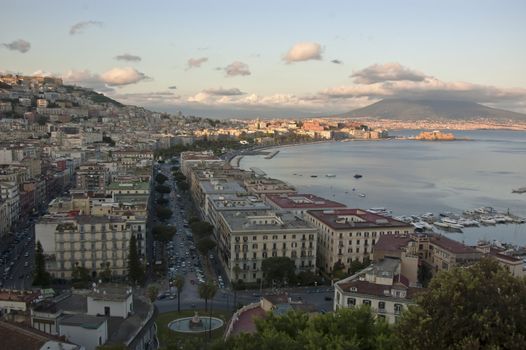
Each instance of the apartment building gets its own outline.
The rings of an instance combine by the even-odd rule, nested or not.
[[[133,230],[123,217],[93,216],[80,215],[72,218],[65,215],[57,215],[55,216],[44,216],[35,226],[35,240],[41,242],[44,252],[47,257],[46,262],[47,271],[57,278],[70,278],[74,266],[81,266],[87,268],[94,275],[102,271],[108,262],[114,275],[125,275],[130,240]]]
[[[263,199],[268,195],[292,194],[296,193],[296,189],[292,186],[280,180],[270,178],[258,177],[252,176],[254,177],[249,178],[244,181],[244,186],[247,190],[251,194],[258,196]]]
[[[188,178],[190,175],[191,168],[199,165],[200,164],[224,163],[224,161],[218,158],[211,152],[195,152],[189,151],[187,152],[181,152],[180,157],[180,169],[183,174]]]
[[[341,308],[351,308],[366,305],[370,306],[371,310],[378,318],[382,318],[392,324],[397,322],[403,311],[407,309],[409,305],[414,304],[414,299],[417,294],[423,290],[409,281],[405,276],[401,274],[401,260],[394,258],[386,258],[347,278],[339,281],[335,283],[334,310]]]
[[[81,189],[86,191],[99,192],[104,192],[107,185],[109,181],[109,175],[107,170],[105,166],[95,163],[89,163],[80,166],[77,172],[77,181],[76,185],[77,189]]]
[[[241,279],[245,282],[250,283],[257,282],[263,278],[262,263],[266,258],[275,257],[288,257],[295,261],[297,271],[315,271],[316,255],[316,248],[318,231],[308,225],[302,220],[290,213],[278,213],[274,211],[252,210],[254,211],[220,211],[218,217],[218,247],[221,259],[223,260],[228,277],[232,280]],[[236,275],[237,266],[241,271]]]
[[[347,207],[343,204],[310,194],[281,194],[279,195],[267,195],[265,199],[274,209],[288,211],[298,216],[303,218],[305,214],[308,210],[322,210],[341,209]]]
[[[8,219],[8,231],[19,221],[21,211],[20,200],[20,194],[19,189],[17,183],[13,182],[0,182],[0,198],[5,202],[7,215]]]
[[[394,234],[408,234],[414,232],[414,227],[409,224],[395,220],[392,218],[373,213],[360,209],[338,209],[334,210],[308,210],[304,219],[319,230],[318,243],[318,267],[327,273],[331,273],[336,263],[343,264],[345,270],[349,270],[351,261],[356,260],[362,261],[366,258],[372,258],[373,247],[380,236]]]

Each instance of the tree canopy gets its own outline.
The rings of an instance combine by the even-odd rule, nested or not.
[[[136,237],[132,234],[129,245],[128,260],[128,277],[131,282],[135,284],[142,284],[144,280],[144,270],[139,258],[139,256],[137,248]]]
[[[265,319],[256,321],[257,333],[251,334],[243,334],[229,338],[225,344],[217,344],[217,348],[223,347],[234,350],[258,350],[277,349],[298,350],[307,349],[326,350],[339,349],[374,350],[395,349],[396,339],[392,330],[385,321],[374,317],[366,305],[355,309],[340,309],[336,312],[312,316],[305,313],[291,311],[281,317],[271,314]]]
[[[176,226],[158,224],[160,225],[153,226],[152,233],[153,235],[155,240],[163,242],[167,242],[171,240],[176,233]]]
[[[200,237],[210,236],[213,232],[214,226],[209,223],[210,222],[202,221],[195,221],[191,223],[190,222],[190,227],[193,233]]]
[[[196,246],[198,250],[201,254],[205,255],[212,249],[216,247],[216,243],[210,238],[208,237],[204,237],[206,238],[199,239],[197,242]]]
[[[205,312],[208,308],[208,300],[212,299],[215,295],[217,291],[217,286],[211,282],[207,282],[205,283],[199,284],[198,289],[199,297],[205,300]]]
[[[34,286],[46,287],[51,284],[51,278],[50,274],[46,270],[45,258],[42,246],[39,240],[36,244],[35,259],[35,269],[33,283]]]
[[[157,207],[156,210],[156,214],[159,219],[163,221],[167,220],[171,217],[173,213],[171,209],[164,207]]]
[[[271,257],[266,259],[262,263],[262,270],[265,276],[265,279],[269,282],[276,281],[280,283],[285,281],[289,282],[293,280],[295,276],[296,265],[294,261],[288,257]]]
[[[171,190],[169,186],[165,185],[156,185],[155,188],[156,191],[162,194],[167,194],[171,192]]]
[[[516,278],[492,259],[484,259],[470,267],[458,268],[441,272],[431,280],[428,289],[417,297],[417,306],[411,307],[403,315],[398,327],[402,348],[409,349],[526,349],[526,280]]]

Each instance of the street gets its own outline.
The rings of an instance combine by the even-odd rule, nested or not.
[[[26,226],[22,228],[16,233],[11,241],[1,242],[0,272],[1,272],[0,287],[21,290],[28,289],[32,286],[34,259],[34,251],[35,247],[34,238],[34,220],[29,220]]]

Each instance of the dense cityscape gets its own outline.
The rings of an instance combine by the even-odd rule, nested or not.
[[[99,14],[104,20],[85,20],[69,25],[45,22],[41,33],[61,31],[66,39],[75,40],[66,65],[61,38],[44,51],[33,38],[39,30],[31,26],[19,33],[11,18],[23,18],[21,4],[4,5],[10,13],[0,32],[0,321],[1,350],[80,350],[231,349],[235,350],[302,349],[418,350],[423,349],[526,349],[526,215],[525,138],[524,89],[444,80],[394,62],[372,63],[366,52],[379,43],[379,35],[356,34],[365,58],[347,67],[352,86],[335,77],[348,61],[346,37],[320,30],[328,43],[343,50],[335,57],[330,45],[298,41],[284,53],[272,53],[282,66],[263,55],[263,47],[278,45],[279,33],[258,47],[215,49],[211,42],[231,31],[243,39],[262,15],[279,28],[290,28],[282,15],[296,13],[296,5],[268,3],[277,17],[267,16],[267,8],[237,10],[210,4],[225,19],[196,30],[194,5],[159,4],[159,9],[131,1],[129,11],[139,16],[153,11],[147,25],[172,22],[171,13],[180,20],[176,34],[156,33],[173,47],[194,55],[167,68],[140,66],[153,56],[121,53],[111,58],[129,67],[96,66],[100,56],[91,56],[91,47],[98,47],[96,55],[121,42],[132,48],[131,38],[150,44],[151,55],[164,56],[156,36],[141,37],[146,27],[122,34],[98,5],[68,4],[65,12]],[[506,86],[526,84],[519,75],[500,72],[483,78]],[[347,9],[320,21],[326,27],[349,21],[341,15],[356,9],[339,4]],[[90,69],[53,73],[76,65],[80,52],[93,61]],[[233,14],[248,16],[241,28],[221,27]],[[397,34],[389,32],[380,52],[388,57]],[[463,64],[466,78],[487,66],[472,62]],[[227,64],[219,58],[227,49],[242,57]],[[506,33],[509,10],[494,11]],[[320,7],[305,4],[302,14],[317,18]],[[412,30],[401,35],[428,42],[428,38]],[[270,94],[267,84],[283,84],[283,92]],[[455,49],[471,55],[462,36]],[[420,4],[415,10],[423,17],[428,8]],[[195,36],[204,43],[190,51]],[[389,13],[412,17],[391,6]],[[260,73],[257,84],[243,82]],[[207,9],[197,11],[213,23]],[[519,54],[506,56],[513,66]],[[452,20],[454,28],[464,28],[465,24]],[[26,0],[44,13],[43,5]],[[31,49],[41,53],[39,57],[27,55]],[[514,3],[514,14],[525,8]],[[490,15],[484,7],[476,16]],[[439,51],[429,49],[428,60]],[[439,30],[425,27],[427,35]],[[382,27],[382,34],[395,29]]]

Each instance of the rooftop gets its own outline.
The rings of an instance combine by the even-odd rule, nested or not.
[[[12,350],[36,350],[47,349],[52,350],[56,349],[67,350],[75,350],[80,348],[76,345],[61,341],[57,338],[34,329],[1,321],[0,322],[0,337],[2,340],[2,348]]]
[[[306,223],[291,213],[281,212],[277,212],[270,210],[248,210],[246,211],[224,211],[220,213],[229,226],[232,231],[258,231],[267,232],[270,230],[276,231],[291,230],[299,230],[316,232],[316,229],[311,227]]]
[[[360,209],[337,209],[335,210],[309,210],[308,214],[335,230],[343,229],[376,228],[396,228],[413,227],[412,225],[399,221],[389,217],[376,214]]]
[[[97,329],[107,320],[106,317],[101,317],[89,315],[81,314],[72,315],[66,316],[60,320],[60,325],[76,326],[81,327],[87,329]]]
[[[474,253],[483,254],[474,248],[465,245],[457,241],[453,240],[441,235],[435,234],[430,234],[430,243],[431,243],[449,252],[456,254],[467,254]]]
[[[89,292],[88,296],[96,300],[122,301],[127,299],[132,293],[131,287],[114,284],[102,284],[97,286]]]
[[[201,181],[200,185],[204,193],[208,194],[221,193],[246,193],[246,191],[238,182],[234,181],[228,181],[224,180],[214,179],[215,180]]]
[[[107,191],[108,190],[148,190],[150,186],[151,185],[147,182],[143,181],[144,182],[137,181],[133,181],[135,182],[113,182],[106,186]]]
[[[29,303],[38,298],[39,294],[39,292],[33,291],[17,291],[9,289],[0,289],[0,300],[3,301],[9,301]]]
[[[218,210],[234,210],[238,209],[243,210],[251,210],[249,209],[260,210],[271,209],[271,207],[256,196],[241,196],[237,194],[218,194],[214,195],[210,195],[208,198],[212,206]]]
[[[269,195],[265,198],[270,201],[274,203],[278,206],[283,209],[314,209],[345,208],[346,206],[341,203],[329,200],[310,194],[281,194],[279,195]]]
[[[374,246],[374,251],[389,251],[393,252],[402,250],[402,248],[407,247],[408,243],[413,239],[408,235],[381,235]]]

